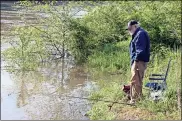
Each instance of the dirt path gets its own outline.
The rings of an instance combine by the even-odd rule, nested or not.
[[[118,120],[144,120],[149,119],[155,116],[154,114],[146,110],[134,107],[130,107],[128,106],[126,107],[121,109],[118,114],[117,119]]]

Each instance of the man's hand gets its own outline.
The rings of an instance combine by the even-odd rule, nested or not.
[[[140,62],[137,60],[135,60],[135,62]]]
[[[135,60],[132,66],[133,70],[138,70],[138,65],[139,61],[137,60],[138,61]]]

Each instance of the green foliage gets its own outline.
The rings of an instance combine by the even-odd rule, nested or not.
[[[70,48],[74,45],[76,45],[74,47],[81,49],[73,42],[79,40],[77,39],[73,39],[73,33],[74,29],[70,27],[74,24],[72,21],[71,15],[69,15],[71,8],[69,5],[65,6],[52,6],[53,3],[46,2],[45,4],[41,4],[40,2],[34,1],[33,2],[29,1],[20,1],[18,5],[23,7],[26,8],[26,12],[33,12],[35,13],[42,12],[48,16],[50,17],[43,17],[39,15],[35,15],[36,18],[35,23],[39,23],[37,24],[33,24],[26,20],[25,17],[24,12],[20,15],[25,24],[24,26],[19,26],[21,27],[16,26],[12,32],[16,36],[17,40],[9,40],[6,42],[11,43],[15,43],[8,49],[3,52],[3,58],[7,61],[9,66],[12,66],[21,69],[23,68],[27,70],[32,70],[38,69],[42,61],[48,61],[53,59],[57,56],[61,57],[62,58],[64,57],[65,53],[73,53],[74,49]],[[81,53],[82,56],[82,52],[76,51],[77,52]]]
[[[105,83],[107,84],[103,87],[100,87],[102,88],[98,91],[94,92],[90,95],[90,99],[101,99],[113,101],[117,101],[123,97],[123,92],[121,92],[121,89],[120,84],[119,84],[115,82],[109,82],[109,85],[108,83],[104,81],[104,83]]]
[[[95,52],[90,56],[89,55],[88,61],[88,65],[91,67],[99,69],[102,72],[106,71],[109,72],[117,72],[115,71],[123,72],[123,73],[127,71],[129,66],[130,66],[130,59],[128,51],[128,46],[129,42],[128,41],[123,42],[125,41],[115,44],[105,44],[105,46],[99,50]]]
[[[20,1],[19,5],[27,11],[25,12],[41,12],[45,14],[50,17],[41,17],[36,15],[37,18],[36,23],[41,23],[41,27],[37,27],[37,25],[30,25],[35,29],[39,29],[41,35],[37,36],[40,40],[44,38],[43,44],[38,47],[43,48],[49,44],[54,50],[58,55],[63,56],[65,51],[70,53],[74,57],[76,62],[80,64],[88,61],[90,65],[96,66],[103,69],[108,68],[108,70],[114,71],[122,69],[124,71],[127,67],[128,58],[127,51],[122,51],[122,55],[115,51],[115,46],[119,43],[124,41],[130,39],[128,34],[125,30],[126,25],[129,20],[135,19],[141,22],[141,26],[148,31],[152,43],[151,48],[152,54],[160,53],[163,58],[166,55],[165,52],[166,51],[164,47],[169,46],[173,48],[173,45],[179,46],[180,38],[181,38],[180,31],[180,6],[179,2],[167,1],[163,2],[157,1],[153,2],[149,1],[113,1],[115,2],[108,1],[102,2],[82,1],[72,2],[74,1],[67,2],[63,2],[64,5],[56,6],[56,1],[48,1],[40,2],[36,1],[32,2],[28,1]],[[89,12],[81,18],[77,18],[71,17],[76,13],[72,12],[74,8],[86,10],[85,11]],[[25,20],[24,13],[21,16],[23,20],[26,24],[26,26],[30,26],[28,21]],[[34,39],[34,33],[28,36]],[[98,57],[96,61],[92,61],[92,59]],[[116,58],[118,55],[120,59]],[[42,56],[44,54],[38,54]]]
[[[70,27],[71,30],[72,28],[72,38],[70,42],[71,43],[70,46],[70,51],[71,51],[73,56],[74,56],[76,63],[79,64],[86,62],[88,57],[89,56],[91,52],[89,50],[90,46],[88,46],[88,44],[87,37],[90,31],[87,27],[83,26],[80,22],[76,20],[72,20]]]
[[[126,25],[129,20],[133,19],[137,20],[141,22],[141,26],[148,31],[150,37],[151,43],[151,51],[155,53],[159,53],[159,51],[155,48],[160,48],[164,46],[173,48],[174,44],[176,44],[176,46],[179,46],[181,36],[180,33],[180,24],[180,4],[179,2],[167,1],[163,2],[157,1],[153,2],[149,1],[126,1],[118,2],[120,1],[115,1],[113,2],[107,2],[110,4],[105,3],[104,5],[93,8],[92,11],[87,14],[82,20],[83,25],[88,27],[89,29],[93,31],[93,33],[85,37],[90,38],[86,40],[88,40],[90,44],[88,44],[94,48],[92,49],[99,48],[105,46],[105,44],[109,43],[113,43],[125,40],[127,40],[128,36],[125,30]]]
[[[14,34],[18,34],[19,38],[15,40],[9,40],[9,44],[10,42],[13,47],[9,48],[6,50],[2,52],[2,56],[6,61],[7,59],[8,66],[11,66],[12,69],[24,69],[33,70],[37,69],[38,65],[41,60],[42,59],[46,58],[47,54],[46,52],[46,48],[43,48],[44,43],[42,38],[40,38],[41,32],[42,31],[36,31],[38,30],[32,27],[28,27],[24,26],[26,27],[18,27],[14,30]]]
[[[179,36],[180,28],[179,24],[180,25],[179,21],[180,17],[179,15],[180,11],[179,10],[180,6],[178,2],[176,2],[176,3],[172,1],[170,2],[163,2],[155,1],[157,2],[152,2],[149,4],[142,4],[143,8],[144,9],[148,11],[146,12],[141,13],[142,18],[141,19],[141,24],[149,33],[151,40],[152,43],[154,47],[152,49],[155,50],[156,49],[153,49],[155,46],[156,45],[161,44],[165,44],[163,45],[172,47],[175,44],[179,45],[180,39],[180,34]]]
[[[81,64],[86,63],[90,69],[95,68],[101,72],[107,72],[111,73],[116,72],[121,72],[123,77],[123,84],[130,80],[129,76],[130,70],[130,63],[128,50],[129,42],[131,38],[125,30],[128,20],[135,19],[141,23],[141,27],[145,29],[149,34],[151,42],[151,48],[152,56],[155,57],[153,61],[149,63],[148,70],[146,74],[147,78],[150,73],[160,72],[164,72],[167,66],[169,55],[175,61],[172,65],[167,79],[168,85],[168,90],[165,95],[166,99],[158,103],[156,103],[146,100],[142,101],[138,105],[155,113],[163,119],[166,117],[166,110],[170,113],[177,112],[176,105],[176,91],[174,87],[177,86],[176,81],[180,80],[180,67],[181,65],[179,57],[179,48],[181,37],[180,1],[110,1],[104,1],[106,2],[99,1],[95,2],[89,1],[76,1],[78,2],[71,1],[63,2],[64,5],[54,6],[57,1],[44,1],[43,3],[36,1],[31,2],[29,1],[20,1],[18,5],[25,9],[22,15],[20,15],[25,24],[25,26],[15,28],[14,33],[19,38],[7,41],[13,46],[2,53],[3,57],[12,69],[18,68],[36,70],[43,60],[52,60],[57,54],[63,58],[65,53],[70,53],[74,57],[77,64]],[[93,92],[90,98],[97,99],[105,99],[113,101],[119,101],[123,96],[120,87],[119,79],[115,82],[114,83],[112,78],[97,85],[102,85],[99,91]],[[110,120],[115,118],[115,114],[109,111],[106,103],[97,102],[89,112],[90,118],[94,120],[99,119],[106,119]],[[42,12],[47,16],[34,15],[37,16],[35,22],[40,24],[32,24],[26,20],[24,14],[29,12],[35,12],[33,13]],[[74,11],[71,11],[75,8],[86,10],[89,13],[80,18],[73,18]],[[178,114],[174,113],[172,120]],[[145,77],[144,82],[148,81]],[[145,94],[148,93],[144,91]]]
[[[81,22],[83,25],[88,27],[92,32],[89,36],[90,39],[88,40],[90,45],[93,46],[93,50],[95,48],[99,48],[105,46],[105,44],[110,43],[115,43],[121,41],[126,40],[125,34],[125,30],[121,28],[125,27],[125,24],[122,22],[123,18],[119,18],[121,13],[119,12],[121,12],[117,6],[113,5],[105,5],[103,6],[99,6],[95,8],[85,16],[83,18]]]
[[[102,102],[99,102],[91,108],[93,109],[89,111],[88,114],[89,116],[90,114],[90,119],[93,120],[113,120],[115,118],[115,114],[113,112],[109,112],[109,110],[107,104]]]
[[[149,65],[146,72],[144,80],[144,85],[149,81],[148,78],[151,73],[164,73],[166,70],[168,62],[170,56],[172,59],[171,64],[169,72],[167,79],[167,90],[164,95],[164,99],[160,100],[159,102],[155,102],[151,100],[149,100],[148,95],[148,90],[143,90],[144,95],[144,99],[137,103],[137,107],[150,111],[150,112],[156,116],[151,117],[153,120],[170,119],[170,120],[175,119],[179,119],[180,116],[179,111],[177,107],[177,89],[179,85],[178,84],[180,81],[180,65],[181,67],[180,60],[180,54],[179,52],[175,52],[172,50],[166,49],[166,55],[168,55],[168,57],[162,58],[164,57],[160,57],[160,55],[156,55],[153,63],[149,63]],[[97,91],[92,92],[91,97],[91,99],[109,100],[112,101],[119,101],[124,99],[124,95],[122,91],[121,90],[121,83],[122,85],[128,83],[125,81],[115,80],[114,82],[110,80],[105,79],[98,82],[98,85],[100,85],[100,89]],[[96,115],[98,110],[94,108],[92,108],[90,112],[90,117],[95,116],[93,117],[98,117],[97,120],[101,119],[102,118],[98,116],[100,115]],[[94,106],[99,105],[99,106],[104,105],[99,103],[94,104]],[[121,107],[117,106],[112,110],[116,110]],[[105,113],[104,110],[99,110],[100,113]],[[128,76],[125,80],[130,80],[130,76]],[[122,80],[124,80],[124,75],[122,73]],[[107,114],[103,116],[105,117],[106,116],[107,118]],[[130,70],[127,71],[130,72]],[[92,112],[95,111],[94,113]]]

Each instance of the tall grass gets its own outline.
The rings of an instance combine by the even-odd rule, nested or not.
[[[99,48],[98,51],[97,51],[90,56],[89,56],[88,60],[88,64],[89,66],[98,70],[101,72],[108,72],[112,73],[117,71],[118,72],[123,72],[123,73],[127,71],[130,61],[129,58],[128,49],[129,41],[125,41],[121,42],[113,44],[106,44],[103,48]]]
[[[140,114],[146,116],[142,117],[139,116],[139,119],[149,120],[150,119],[156,120],[167,119],[171,120],[180,119],[180,113],[177,107],[177,88],[181,79],[180,74],[181,69],[181,65],[180,54],[179,49],[171,50],[167,48],[162,48],[166,51],[162,51],[156,54],[154,58],[148,65],[143,82],[144,86],[148,81],[149,75],[153,73],[165,73],[168,63],[170,56],[172,59],[167,79],[167,89],[163,99],[156,103],[148,98],[148,90],[143,89],[144,99],[136,104],[137,108],[143,109],[150,112],[155,116],[147,116],[147,114]],[[101,71],[94,71],[100,73],[105,73],[105,77],[109,74],[104,72],[111,72],[115,73],[115,72],[119,71],[123,72],[118,74],[119,78],[109,78],[105,78],[105,81],[101,76],[99,81],[97,82],[100,87],[100,89],[91,93],[90,98],[101,99],[115,101],[123,101],[124,96],[121,90],[121,85],[128,83],[130,79],[131,74],[130,73],[129,56],[126,50],[128,46],[128,41],[122,42],[110,47],[111,50],[107,49],[101,52],[96,53],[89,57],[89,62],[90,66],[96,69]],[[108,120],[113,119],[117,119],[116,117],[119,112],[115,111],[117,110],[126,108],[126,106],[122,105],[113,106],[113,110],[111,111],[107,110],[110,108],[106,105],[109,103],[100,102],[96,102],[93,106],[93,108],[89,111],[89,115],[91,119],[97,120],[104,119]],[[119,47],[121,49],[115,49],[118,51],[110,51],[115,48],[115,47]],[[119,68],[117,68],[119,64]],[[132,110],[135,111],[135,109]],[[134,115],[136,114],[131,114]],[[130,116],[132,115],[127,115]]]

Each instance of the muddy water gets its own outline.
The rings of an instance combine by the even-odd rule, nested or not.
[[[36,72],[32,71],[27,71],[23,74],[19,71],[18,75],[12,74],[3,68],[6,64],[2,58],[1,63],[1,120],[14,120],[29,119],[66,120],[76,119],[83,120],[90,120],[85,115],[87,111],[91,108],[88,100],[66,97],[69,96],[87,97],[90,91],[95,87],[93,82],[90,79],[89,74],[85,72],[83,67],[75,66],[71,59],[66,60],[63,77],[62,76],[62,64],[58,61],[54,61],[50,64],[46,64],[40,67],[40,71]],[[1,22],[1,49],[2,51],[9,47],[9,45],[5,43],[6,39],[14,38],[14,36],[10,36],[9,32],[12,27],[17,25],[22,24],[16,10],[12,10],[11,3],[2,2],[1,5]],[[28,18],[32,17],[27,13]]]

